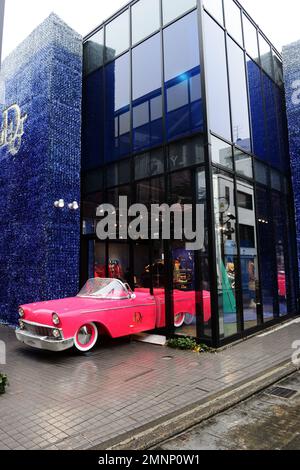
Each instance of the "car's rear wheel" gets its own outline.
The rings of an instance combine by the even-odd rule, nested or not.
[[[175,315],[174,320],[174,325],[176,328],[180,328],[184,323],[185,317],[185,313],[179,313]]]
[[[81,352],[87,352],[91,350],[95,345],[97,341],[98,337],[98,331],[97,326],[93,323],[89,323],[80,327],[77,332],[74,338],[74,344],[77,350]]]

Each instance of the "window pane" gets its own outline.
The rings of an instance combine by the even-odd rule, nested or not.
[[[170,22],[178,17],[182,15],[189,10],[194,7],[196,7],[197,1],[198,0],[163,0],[163,23],[166,24]]]
[[[162,78],[161,67],[161,58],[160,35],[158,34],[134,48],[132,53],[133,81],[133,141],[134,151],[142,150],[161,143],[163,138],[162,123],[162,97],[161,82]]]
[[[193,12],[165,29],[164,32],[164,49],[166,101],[167,101],[167,123],[168,137],[173,138],[203,128],[203,117],[201,91],[200,68],[198,25],[196,12]]]
[[[153,32],[160,28],[160,0],[141,0],[132,6],[132,43],[135,44],[151,34]]]
[[[262,67],[265,71],[267,73],[272,77],[273,77],[273,62],[272,57],[271,48],[267,41],[262,37],[260,33],[259,34],[259,41],[260,55],[261,65]]]
[[[92,72],[98,68],[103,65],[104,55],[104,36],[103,29],[102,29],[96,33],[83,44],[84,54],[84,76]]]
[[[222,0],[204,0],[204,7],[214,16],[217,21],[223,25],[224,24],[223,13],[223,9]]]
[[[237,333],[238,329],[237,322],[236,283],[236,272],[238,260],[237,255],[236,232],[236,209],[234,199],[234,181],[230,176],[217,170],[214,170],[213,178],[214,200],[215,228],[216,242],[218,296],[220,331],[220,336],[224,338],[229,337]]]
[[[104,146],[103,103],[104,88],[103,79],[103,67],[88,76],[84,81],[83,86],[83,115],[82,138],[82,167],[83,171],[97,168],[103,164],[104,158]]]
[[[214,163],[219,164],[230,169],[234,168],[233,167],[232,148],[232,146],[219,139],[213,136],[211,136],[212,148],[212,160]]]
[[[241,12],[239,7],[231,0],[224,0],[225,14],[226,28],[229,33],[243,46],[242,26],[241,21]]]
[[[243,15],[244,38],[245,42],[245,47],[247,52],[254,60],[258,61],[259,56],[258,45],[257,35],[257,31],[254,25],[249,21],[247,17]]]
[[[106,26],[106,60],[110,60],[129,48],[129,10],[126,11]]]
[[[279,312],[280,316],[284,316],[288,314],[287,307],[287,292],[286,287],[288,272],[286,237],[285,231],[286,223],[284,211],[285,210],[281,195],[274,192],[272,196],[273,220],[273,224],[275,240],[276,262],[277,266],[277,280],[279,303]]]
[[[120,158],[130,152],[130,109],[129,105],[130,101],[130,78],[129,53],[116,60],[105,67],[105,73],[106,81],[110,86],[106,87],[105,100],[105,157],[107,162]]]
[[[266,322],[271,320],[274,318],[275,298],[274,294],[276,290],[275,288],[276,276],[274,272],[274,259],[275,261],[274,245],[271,221],[272,223],[272,218],[270,202],[268,193],[266,189],[258,188],[256,190],[257,213],[258,227],[260,265],[261,269],[260,275],[262,295],[262,300],[264,320]]]
[[[265,126],[265,117],[264,113],[262,89],[261,76],[261,70],[254,62],[247,57],[247,68],[249,88],[250,107],[252,122],[253,150],[254,154],[266,161],[268,156],[267,151],[267,144]]]
[[[281,163],[280,148],[277,121],[277,113],[276,109],[274,89],[276,86],[272,80],[268,76],[263,73],[263,83],[264,93],[266,112],[266,120],[269,149],[268,157],[267,162],[279,169],[281,168]]]
[[[278,86],[282,87],[284,82],[283,75],[283,68],[281,59],[279,58],[277,54],[273,51],[273,55],[274,73],[274,77],[276,82]]]
[[[258,325],[257,316],[257,304],[259,304],[259,284],[258,257],[256,235],[256,223],[254,199],[254,191],[253,186],[246,183],[237,183],[238,197],[239,230],[240,242],[240,258],[241,266],[242,294],[244,314],[244,325],[246,330],[254,327]]]
[[[253,174],[252,157],[249,155],[236,148],[234,148],[234,157],[235,161],[236,171],[239,174],[245,176],[249,178],[253,178]]]
[[[194,138],[173,143],[169,146],[168,153],[168,167],[170,171],[194,165],[198,163],[204,163],[204,145],[202,136],[198,136]]]
[[[206,40],[205,43],[207,79],[208,99],[210,106],[210,127],[211,131],[231,141],[231,132],[229,108],[228,83],[225,47],[225,39],[223,30],[205,13],[204,23]]]
[[[255,161],[255,180],[259,183],[264,185],[267,186],[269,185],[269,174],[268,167],[264,164],[256,160]]]
[[[251,151],[250,132],[249,120],[248,101],[245,69],[244,52],[236,45],[237,44],[228,37],[228,56],[229,66],[230,88],[231,102],[233,142],[246,151]]]

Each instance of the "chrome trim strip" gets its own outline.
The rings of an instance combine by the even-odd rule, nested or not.
[[[57,327],[44,324],[36,323],[37,322],[32,322],[27,320],[23,320],[21,317],[20,320],[21,321],[25,324],[46,328],[52,329],[56,329],[60,331],[62,331],[62,329],[61,328],[57,328]]]

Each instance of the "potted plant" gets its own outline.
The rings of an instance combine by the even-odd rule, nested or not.
[[[1,373],[0,374],[0,395],[5,393],[6,386],[10,385],[8,383],[8,379],[6,375]]]

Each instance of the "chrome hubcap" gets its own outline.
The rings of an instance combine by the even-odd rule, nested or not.
[[[88,344],[91,340],[92,336],[92,333],[87,330],[89,329],[85,326],[81,328],[78,334],[78,340],[80,344],[84,345]]]

